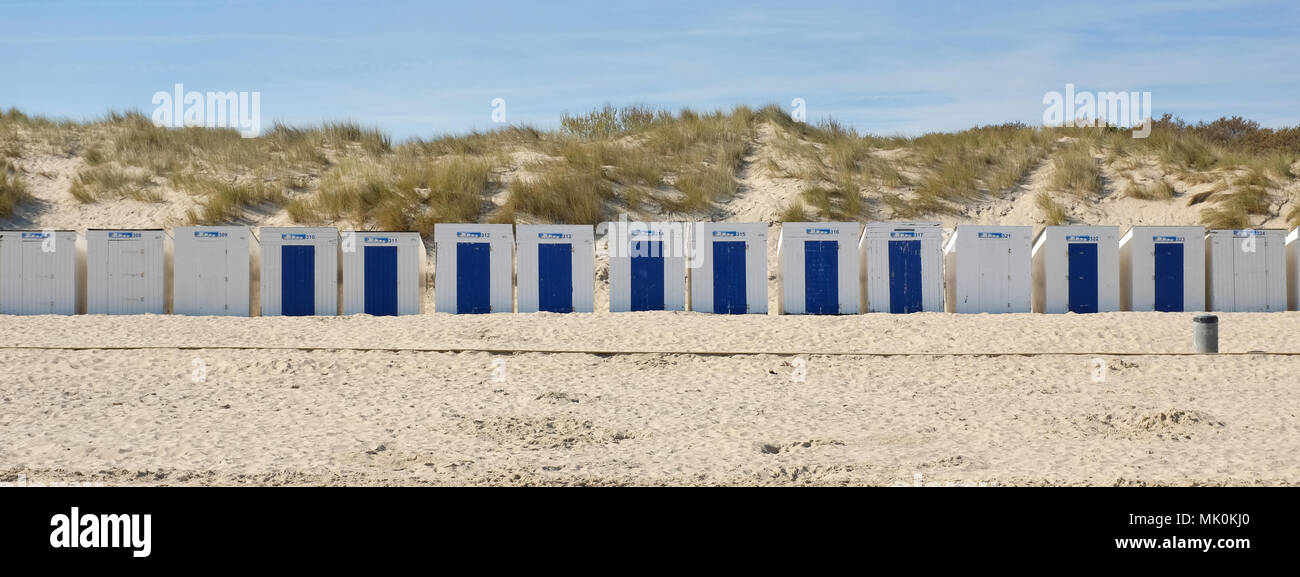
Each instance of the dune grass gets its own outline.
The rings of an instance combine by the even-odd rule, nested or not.
[[[1210,228],[1225,229],[1248,228],[1251,224],[1251,216],[1269,215],[1272,202],[1272,194],[1268,191],[1273,182],[1260,171],[1251,170],[1236,180],[1231,192],[1222,193],[1213,198],[1215,205],[1201,210],[1202,224]]]
[[[171,180],[172,185],[179,190],[199,196],[200,209],[187,211],[187,219],[190,225],[210,225],[240,222],[244,220],[244,212],[246,208],[262,204],[276,206],[283,204],[284,199],[282,189],[276,183],[260,177],[254,178],[247,182],[235,182],[188,173],[174,176]]]
[[[70,192],[73,197],[85,204],[105,199],[119,199],[128,198],[145,202],[161,202],[162,198],[148,173],[138,169],[124,169],[114,165],[103,165],[89,167],[81,170],[70,186]]]
[[[521,214],[527,214],[547,222],[582,224],[594,224],[606,217],[605,203],[614,196],[611,187],[600,173],[588,170],[566,169],[551,171],[533,180],[523,181],[517,180],[510,185],[511,193],[503,208],[505,212],[495,220],[499,222],[505,221],[506,214],[512,220]]]
[[[1043,215],[1044,223],[1049,226],[1054,226],[1068,223],[1068,214],[1064,206],[1055,200],[1045,191],[1040,191],[1035,198],[1035,204],[1039,208]]]
[[[1171,199],[1175,196],[1175,192],[1172,186],[1163,179],[1141,185],[1131,184],[1126,192],[1127,196],[1141,200],[1167,200]]]
[[[891,210],[891,218],[897,219],[910,220],[928,216],[957,213],[954,205],[932,196],[919,196],[909,199],[897,193],[882,193],[881,202]]]
[[[31,198],[26,183],[18,173],[17,167],[7,158],[0,158],[0,217],[7,217],[12,215],[17,206]]]
[[[796,199],[788,203],[781,213],[781,222],[807,222],[810,220],[808,215],[804,208],[803,204],[800,200]]]
[[[412,230],[430,236],[435,222],[476,222],[484,210],[484,196],[494,181],[491,164],[481,160],[456,157],[434,160],[409,155],[383,165],[363,159],[348,159],[323,177],[315,198],[310,201],[295,199],[287,208],[294,222],[346,222],[359,229]]]
[[[1017,123],[981,127],[956,133],[931,133],[906,142],[924,171],[924,175],[916,186],[910,207],[901,207],[898,195],[881,199],[895,210],[895,214],[908,214],[910,218],[951,211],[953,206],[985,195],[1002,196],[1018,186],[1040,163],[1051,147],[1052,134]]]
[[[1300,227],[1300,202],[1296,202],[1288,212],[1286,216],[1286,221],[1288,225],[1288,228],[1293,228]],[[1292,201],[1300,200],[1293,196]]]
[[[608,106],[588,114],[563,117],[561,135],[548,147],[567,164],[545,164],[536,168],[543,173],[537,181],[514,181],[509,186],[512,198],[521,190],[525,197],[504,207],[497,219],[527,213],[532,217],[565,222],[580,222],[607,211],[593,209],[592,203],[573,198],[573,187],[586,191],[592,202],[606,203],[616,198],[609,183],[620,185],[623,204],[631,210],[654,206],[671,215],[707,215],[715,212],[718,205],[731,199],[738,191],[737,173],[755,136],[758,114],[746,107],[702,113],[686,108],[675,114],[636,106],[618,109]],[[546,198],[554,194],[570,199],[571,210]],[[598,187],[595,178],[607,181]]]
[[[1053,156],[1052,161],[1053,170],[1049,183],[1051,189],[1086,198],[1094,197],[1101,192],[1101,178],[1100,171],[1087,143],[1075,143]]]
[[[239,222],[253,209],[270,212],[283,208],[292,222],[431,232],[434,221],[597,222],[625,210],[646,218],[712,218],[726,213],[724,204],[742,192],[741,181],[754,170],[803,181],[801,196],[782,209],[783,216],[807,219],[864,220],[881,216],[912,219],[962,213],[970,202],[1017,194],[1039,167],[1046,167],[1048,197],[1038,205],[1050,220],[1067,218],[1053,208],[1062,193],[1093,202],[1107,193],[1103,170],[1119,172],[1126,196],[1154,201],[1174,199],[1176,187],[1218,182],[1214,190],[1190,196],[1188,205],[1201,204],[1208,223],[1239,223],[1267,213],[1277,195],[1295,179],[1300,151],[1300,128],[1267,129],[1236,117],[1192,125],[1167,116],[1155,122],[1150,138],[1136,139],[1117,127],[1047,128],[1007,124],[910,137],[884,137],[861,133],[834,120],[798,122],[777,105],[753,109],[667,111],[646,106],[608,107],[563,117],[555,131],[517,126],[394,143],[383,131],[346,121],[299,127],[276,123],[259,138],[244,139],[234,130],[156,127],[140,112],[110,113],[92,123],[54,120],[11,110],[0,112],[0,159],[51,153],[84,161],[68,193],[83,202],[126,197],[156,203],[169,188],[191,196],[197,206],[186,216],[194,223]],[[9,211],[28,199],[22,179],[8,168],[0,208]],[[1124,172],[1155,167],[1164,177],[1146,186],[1135,186]]]

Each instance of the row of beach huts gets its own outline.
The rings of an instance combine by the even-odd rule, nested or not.
[[[1117,226],[1047,226],[1033,239],[1031,226],[959,225],[946,240],[940,223],[790,223],[783,223],[778,244],[778,313],[795,314],[905,313],[931,311],[964,313],[1152,311],[1282,311],[1296,308],[1300,282],[1299,230],[1210,230],[1195,226],[1134,226],[1121,236]],[[257,235],[247,226],[201,226],[142,230],[43,231],[0,231],[0,314],[136,314],[333,316],[339,314],[403,315],[423,312],[427,252],[419,233],[348,231],[315,227],[262,227]],[[618,222],[602,225],[609,246],[610,311],[687,310],[709,313],[768,313],[767,223]],[[459,313],[522,312],[591,312],[594,308],[596,228],[582,225],[439,224],[435,227],[435,310]]]

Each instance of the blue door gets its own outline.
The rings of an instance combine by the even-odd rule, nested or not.
[[[631,294],[630,311],[664,310],[664,261],[661,241],[632,241],[630,254],[631,270]]]
[[[805,255],[805,313],[810,314],[839,314],[838,276],[838,255],[839,243],[835,241],[806,241],[804,245]]]
[[[1182,244],[1156,243],[1154,253],[1154,310],[1165,312],[1180,312],[1184,310],[1184,248]]]
[[[397,246],[365,246],[364,251],[364,312],[371,315],[398,315],[397,293]]]
[[[490,243],[478,243],[464,242],[457,244],[457,312],[465,314],[482,314],[491,312],[490,301]]]
[[[566,243],[538,244],[538,310],[549,312],[573,312],[572,264],[573,245]]]
[[[1068,245],[1068,311],[1076,313],[1094,313],[1098,311],[1097,245],[1093,243],[1076,243]]]
[[[896,315],[923,311],[921,271],[921,240],[908,240],[906,241],[889,241],[889,280],[890,312]]]
[[[737,241],[713,242],[713,312],[720,314],[747,314],[746,256],[745,242]]]
[[[315,314],[314,291],[315,272],[314,267],[314,246],[284,245],[281,251],[281,314],[285,316],[310,316]]]

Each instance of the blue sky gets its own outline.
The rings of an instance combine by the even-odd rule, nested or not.
[[[914,134],[1008,121],[1042,122],[1044,92],[1064,91],[1066,82],[1086,91],[1150,91],[1156,115],[1168,112],[1193,120],[1240,114],[1269,126],[1300,125],[1300,2],[1079,2],[879,2],[640,1],[554,2],[356,2],[16,1],[0,0],[5,22],[0,33],[0,105],[55,117],[92,118],[110,110],[137,109],[149,114],[153,94],[182,82],[189,91],[261,91],[263,122],[313,123],[325,119],[350,119],[384,128],[399,139],[493,128],[491,100],[505,98],[509,123],[554,127],[562,114],[585,111],[608,103],[708,109],[805,100],[810,121],[828,116],[876,134]]]

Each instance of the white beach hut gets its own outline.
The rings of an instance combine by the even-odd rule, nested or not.
[[[1292,230],[1287,236],[1286,241],[1287,281],[1288,307],[1291,310],[1300,310],[1300,228]]]
[[[167,254],[170,250],[170,237],[161,229],[115,230],[93,229],[86,232],[87,256],[87,313],[92,314],[164,314],[167,309]]]
[[[1134,226],[1120,238],[1119,249],[1121,288],[1121,310],[1175,312],[1205,310],[1205,228],[1198,226]]]
[[[768,309],[767,280],[767,223],[753,223],[697,222],[691,226],[690,243],[692,254],[688,275],[692,311],[723,314],[766,314]]]
[[[435,275],[435,309],[440,312],[471,314],[513,311],[513,260],[514,238],[512,224],[436,224],[435,229],[436,270]]]
[[[259,230],[261,253],[260,298],[261,314],[265,316],[336,316],[339,310],[339,232],[334,227],[264,227]]]
[[[607,240],[609,252],[610,312],[666,310],[675,311],[685,310],[686,293],[685,268],[687,231],[685,222],[610,222],[608,226]]]
[[[1027,226],[958,225],[945,246],[945,277],[947,310],[958,313],[998,313],[1029,312],[1031,307],[1031,242],[1032,228]]]
[[[589,225],[516,225],[518,312],[594,312],[594,260],[595,248],[593,227]]]
[[[779,298],[782,314],[859,314],[861,292],[859,270],[860,258],[857,251],[860,227],[857,222],[787,222],[783,224],[778,243],[779,275]]]
[[[1287,311],[1287,295],[1285,245],[1286,231],[1278,229],[1247,230],[1210,230],[1206,236],[1207,310],[1227,312]]]
[[[30,315],[47,314],[71,315],[77,312],[78,294],[81,284],[77,271],[77,233],[73,231],[47,231],[0,231],[0,314]]]
[[[1033,311],[1043,313],[1086,313],[1118,311],[1120,306],[1118,244],[1119,238],[1119,226],[1048,226],[1040,231],[1032,249]]]
[[[867,223],[859,244],[860,265],[864,278],[862,298],[868,312],[904,313],[921,312],[942,312],[944,307],[942,248],[942,225],[938,223],[910,222]]]
[[[254,254],[257,248],[257,240],[248,226],[187,226],[174,229],[173,272],[173,314],[189,315],[251,316],[256,309],[257,293],[255,283]]]
[[[425,263],[427,256],[425,246],[418,232],[387,232],[343,231],[340,239],[343,273],[343,314],[366,314],[378,316],[421,314],[425,284]]]

